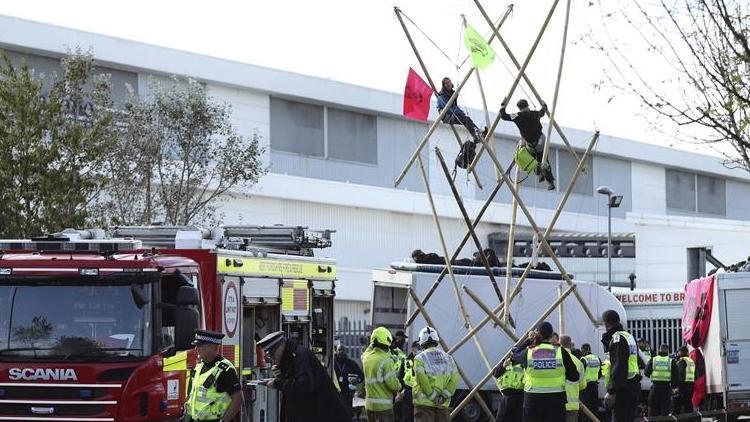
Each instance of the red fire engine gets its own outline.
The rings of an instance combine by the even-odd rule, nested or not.
[[[335,260],[315,257],[311,249],[330,246],[330,231],[313,231],[303,227],[271,226],[238,226],[217,228],[147,226],[143,227],[120,227],[108,232],[101,230],[67,230],[55,235],[27,240],[0,240],[0,420],[65,421],[144,421],[177,420],[182,414],[190,368],[196,363],[191,344],[195,329],[202,327],[226,334],[221,354],[234,362],[244,381],[268,377],[270,369],[255,350],[255,340],[280,328],[314,351],[328,368],[332,368],[332,321],[336,271]],[[250,420],[278,421],[278,398],[274,392],[246,381],[246,413]]]

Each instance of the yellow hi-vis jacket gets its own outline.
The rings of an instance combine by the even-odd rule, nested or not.
[[[602,374],[603,374],[605,389],[609,382],[611,366],[611,362],[607,356],[605,360],[602,364]]]
[[[564,366],[561,348],[547,343],[543,343],[535,347],[527,349],[527,364],[525,372],[525,392],[530,393],[543,393],[541,394],[564,392],[566,379]]]
[[[652,382],[669,382],[671,379],[672,359],[668,356],[662,356],[658,355],[652,358],[652,372],[650,378]]]
[[[629,332],[622,330],[624,331],[618,331],[613,334],[610,344],[610,349],[613,344],[617,344],[620,340],[620,337],[625,338],[629,347],[628,370],[627,378],[632,379],[640,374],[640,369],[638,363],[638,348],[634,337]]]
[[[584,390],[587,385],[584,366],[582,361],[578,359],[572,359],[579,374],[579,381],[573,381],[565,380],[565,388],[567,400],[566,405],[566,410],[571,411],[576,411],[580,409],[580,400],[579,402],[580,391]],[[566,349],[571,356],[572,354],[570,350]]]
[[[407,357],[404,361],[404,376],[403,378],[404,384],[413,389],[416,383],[414,368],[414,357],[412,356],[411,358]]]
[[[685,379],[680,381],[687,383],[694,383],[695,377],[695,364],[693,360],[689,357],[686,356],[679,359],[686,362]]]
[[[500,390],[524,390],[524,368],[519,364],[513,364],[508,366],[502,376],[495,381]]]
[[[414,362],[414,368],[416,383],[413,389],[413,402],[415,406],[421,406],[441,408],[448,408],[452,397],[458,385],[459,377],[457,367],[452,357],[443,351],[435,347],[430,347],[416,355]],[[439,396],[443,398],[442,404],[438,404],[436,401]]]
[[[600,375],[600,370],[602,365],[599,357],[593,354],[587,354],[580,359],[586,363],[585,375],[585,379],[587,383],[594,382],[598,382]]]
[[[222,372],[235,370],[233,364],[225,358],[221,358],[212,368],[201,374],[204,363],[200,362],[195,368],[191,386],[191,390],[186,405],[186,411],[190,416],[192,420],[213,420],[220,419],[229,407],[231,403],[231,397],[226,393],[217,391],[216,382]]]
[[[366,395],[365,406],[367,410],[376,412],[389,410],[393,408],[393,397],[400,389],[401,385],[398,379],[398,373],[394,366],[394,361],[390,351],[371,346],[365,350],[361,357],[365,379],[365,391]]]

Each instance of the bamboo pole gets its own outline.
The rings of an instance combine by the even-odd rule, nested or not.
[[[476,295],[468,286],[464,285],[462,287],[463,289],[487,315],[489,315],[492,319],[512,340],[517,341],[518,339],[517,335],[510,330],[507,326],[505,322],[500,319],[481,299],[478,295]]]
[[[565,334],[564,308],[564,301],[562,301],[559,306],[558,309],[558,317],[559,319],[558,328],[560,335]],[[562,296],[563,292],[563,288],[561,284],[558,288],[559,294],[559,296]]]
[[[394,186],[397,187],[401,182],[421,151],[427,143],[427,142],[436,129],[438,124],[441,122],[453,104],[454,104],[459,93],[473,73],[477,68],[472,67],[467,73],[443,109],[423,137],[402,171],[395,181]],[[505,19],[513,9],[509,6],[504,17],[498,27],[495,27],[492,23],[493,32],[488,41],[488,45],[499,33],[499,27],[504,23]]]
[[[586,417],[588,417],[590,421],[595,422],[600,422],[599,418],[589,409],[582,403],[580,403],[580,410],[584,413]]]
[[[573,178],[558,206],[551,222],[548,226],[544,236],[548,237],[552,230],[571,192],[579,172],[574,173]],[[492,318],[486,317],[477,324],[474,329],[469,331],[466,335],[453,346],[451,353],[462,346],[480,329]],[[507,300],[509,304],[514,297],[520,292],[520,288],[530,272],[531,267],[527,265],[514,291]],[[583,156],[584,160],[580,161],[578,165],[580,167],[592,149],[598,137],[598,132],[592,136],[588,147]],[[492,310],[496,313],[504,309],[504,303],[502,303]]]
[[[515,188],[511,186],[509,179],[497,158],[492,154],[489,155],[493,162],[498,168],[502,176],[512,195],[516,198],[521,209],[535,233],[539,236],[543,236],[534,218],[520,197],[519,193]],[[540,238],[542,246],[560,271],[562,278],[570,285],[574,284],[545,237]],[[597,320],[583,299],[577,291],[574,291],[574,295],[593,324],[597,324]],[[578,168],[580,172],[580,161]]]
[[[443,350],[449,354],[447,344],[443,338],[439,333],[438,329],[420,301],[413,289],[409,288],[409,292],[415,304],[419,309],[421,314],[425,320],[426,323],[437,332],[440,344]],[[494,418],[493,413],[484,401],[481,396],[477,396],[476,400],[485,413],[490,419]],[[474,389],[471,382],[457,361],[455,363],[459,374],[468,388]]]
[[[494,276],[493,271],[484,252],[480,241],[474,230],[472,223],[465,208],[459,193],[451,177],[450,172],[440,151],[436,146],[435,151],[444,174],[447,180],[455,199],[460,211],[469,230],[476,247],[481,260],[486,270],[491,283],[499,300],[503,301],[502,295],[499,289],[498,285]],[[506,184],[508,183],[506,179]]]
[[[433,93],[437,98],[438,92],[434,83],[421,56],[405,23],[401,14],[402,13],[400,8],[394,5],[394,11],[400,23],[406,37],[430,86],[432,89]],[[451,129],[460,148],[462,145],[462,141],[458,132],[454,125],[450,124]],[[472,172],[478,187],[482,189],[483,187],[476,171]],[[503,19],[500,24],[502,25]]]
[[[512,96],[527,68],[535,52],[542,37],[545,32],[559,1],[560,0],[554,0],[542,26],[538,32],[534,42],[522,65],[518,70],[518,73],[506,96],[504,98],[502,104],[506,104]],[[474,159],[467,169],[472,171],[475,167],[482,154],[482,150],[479,150]],[[499,122],[501,116],[499,112],[496,118],[496,122]],[[493,124],[493,130],[489,131],[494,134],[494,129],[498,124]]]
[[[517,211],[518,205],[515,196],[512,200],[512,204],[511,217],[506,256],[506,270],[505,297],[506,299],[510,293],[510,285],[512,278],[512,270],[514,241],[516,226]],[[507,323],[509,322],[509,307],[510,303],[506,300],[504,303],[503,321]],[[515,178],[515,186],[518,191],[520,183],[519,180],[520,175],[520,171],[518,167],[516,167]]]
[[[495,187],[486,200],[479,212],[472,225],[473,229],[477,227],[487,209],[503,185],[504,181],[500,180],[495,186]],[[444,267],[435,281],[428,291],[423,299],[423,303],[427,303],[434,292],[444,277],[447,273],[447,268]],[[451,257],[451,261],[457,259],[463,247],[472,235],[468,230],[464,237],[456,249]],[[410,315],[405,325],[407,327],[411,325],[418,313],[416,311]],[[513,166],[513,160],[509,165],[509,166]]]
[[[551,123],[555,128],[557,132],[565,144],[569,152],[578,160],[578,157],[561,127],[556,122],[552,121]],[[499,37],[497,38],[510,58],[516,69],[520,69],[521,65],[516,58],[512,51],[504,40],[500,35],[498,31],[494,34]],[[523,78],[537,101],[541,103],[543,101],[539,93],[524,71]],[[484,8],[481,5],[478,0],[473,0],[479,9],[485,20],[490,20]],[[549,109],[547,113],[549,117]]]
[[[537,320],[525,334],[517,340],[511,349],[507,351],[504,355],[491,371],[490,371],[471,390],[453,410],[450,415],[451,419],[456,417],[461,410],[477,393],[492,376],[494,370],[498,368],[502,363],[506,359],[510,356],[512,348],[522,345],[526,340],[531,330],[533,329],[546,319],[554,310],[560,302],[566,298],[569,294],[576,291],[576,285],[574,284],[568,287],[563,295],[550,305],[547,309]]]
[[[553,124],[555,120],[559,90],[561,79],[565,56],[569,23],[570,10],[571,6],[571,0],[567,0],[566,5],[565,19],[562,43],[558,68],[557,76],[553,98],[552,107],[550,113],[550,124],[548,125],[546,142],[545,144],[543,153],[542,164],[547,162],[548,153],[551,142],[551,135]]]
[[[470,323],[469,315],[464,304],[463,299],[457,284],[450,260],[448,256],[448,252],[443,232],[435,205],[433,196],[431,190],[428,177],[424,168],[423,161],[420,154],[417,158],[418,167],[422,178],[432,212],[432,216],[438,232],[440,243],[442,248],[446,266],[448,269],[452,286],[459,306],[464,323],[464,328],[468,328]]]
[[[577,166],[573,174],[573,177],[556,209],[552,219],[548,225],[543,236],[545,239],[549,237],[561,213],[563,208],[572,192],[574,186],[587,158],[590,154],[599,136],[599,132],[595,132],[591,139],[587,148]],[[514,290],[508,299],[509,304],[518,295],[530,271],[530,267],[527,267],[522,274]],[[541,249],[541,243],[535,246],[535,253],[539,253]]]
[[[457,284],[450,260],[447,258],[448,252],[443,233],[440,223],[429,184],[429,181],[420,155],[418,157],[418,164],[428,197],[434,221],[438,231],[441,244],[446,262],[446,266],[449,270],[450,276],[456,299],[461,311],[464,322],[464,328],[472,329],[470,317],[466,308],[460,291]],[[490,364],[485,351],[476,336],[474,339],[477,349],[489,370]]]

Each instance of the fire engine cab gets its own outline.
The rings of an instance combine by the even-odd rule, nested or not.
[[[218,228],[149,226],[141,227],[118,227],[111,230],[67,230],[53,235],[27,240],[0,240],[0,420],[67,421],[151,421],[180,419],[187,392],[190,370],[196,363],[191,344],[195,329],[204,328],[225,333],[222,355],[234,362],[244,381],[246,403],[245,414],[253,421],[278,421],[279,400],[276,392],[251,381],[270,377],[270,367],[256,350],[254,341],[273,331],[285,330],[289,337],[312,349],[330,372],[333,366],[333,340],[332,323],[336,273],[335,260],[313,256],[313,250],[331,246],[331,230],[318,231],[296,226],[224,226]]]

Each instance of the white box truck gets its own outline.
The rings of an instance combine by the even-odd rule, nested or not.
[[[717,273],[712,288],[712,304],[709,315],[704,311],[708,309],[701,302],[701,297],[695,299],[687,298],[684,312],[686,317],[683,323],[686,328],[698,319],[709,321],[705,342],[701,348],[705,359],[706,383],[709,403],[714,409],[723,406],[732,416],[743,415],[750,415],[750,272]],[[701,296],[708,296],[706,291]],[[690,283],[702,281],[696,280]]]
[[[420,314],[409,327],[404,328],[407,318],[418,308],[409,297],[408,288],[413,289],[421,301],[443,269],[443,265],[434,265],[396,262],[386,269],[373,270],[372,327],[384,326],[393,330],[404,329],[410,341],[415,340],[420,329],[427,324]],[[518,335],[524,334],[547,308],[556,300],[567,285],[559,273],[546,271],[531,271],[520,294],[513,300],[510,309]],[[469,331],[464,325],[450,277],[446,276],[425,306],[440,335],[450,347],[459,342]],[[563,301],[562,324],[559,310],[554,311],[547,319],[559,333],[570,335],[578,348],[582,343],[590,343],[593,352],[603,358],[603,350],[600,340],[604,330],[603,326],[594,327],[575,297],[571,294]],[[500,302],[484,268],[454,266],[454,271],[459,289],[464,285],[479,296],[488,307],[495,308]],[[624,308],[614,295],[595,283],[576,281],[577,289],[596,318],[600,319],[602,312],[609,309],[615,309],[626,323]],[[496,364],[515,342],[491,322],[480,329],[477,336],[491,366]],[[452,355],[462,368],[473,385],[479,382],[489,371],[474,342],[468,341]],[[462,297],[473,327],[485,318],[486,314],[465,292]],[[462,410],[462,420],[473,422],[484,420],[484,414],[476,403],[472,402]],[[499,393],[494,382],[488,382],[482,388],[482,398],[494,409]],[[493,268],[493,274],[503,292],[505,283],[505,268]],[[453,397],[456,403],[467,391],[467,385],[461,380],[458,393]],[[514,268],[511,286],[515,287],[523,270]]]

